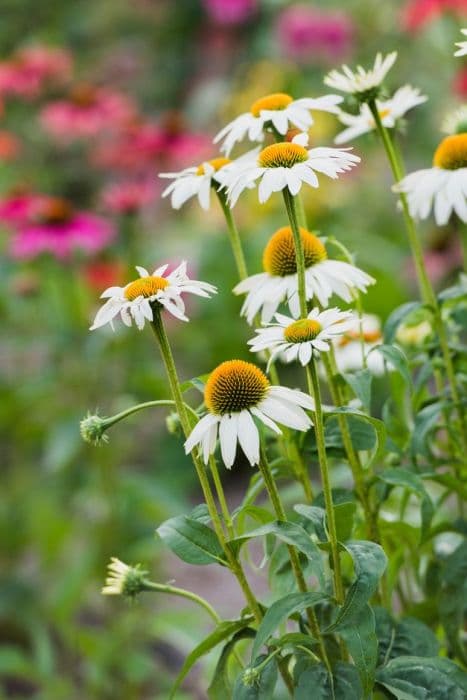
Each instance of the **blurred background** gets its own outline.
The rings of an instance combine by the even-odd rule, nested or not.
[[[208,566],[198,571],[165,552],[153,533],[162,519],[182,513],[201,500],[194,472],[183,452],[180,437],[167,431],[164,412],[151,408],[109,431],[110,443],[95,448],[81,442],[78,423],[88,410],[109,416],[135,403],[168,396],[161,363],[149,328],[88,331],[103,289],[131,280],[135,263],[147,267],[188,260],[190,274],[220,287],[214,300],[189,301],[190,324],[168,320],[168,328],[182,379],[203,375],[224,359],[249,356],[245,344],[252,332],[238,316],[241,301],[230,293],[236,278],[222,214],[215,200],[206,215],[194,200],[177,213],[162,198],[157,173],[182,169],[218,155],[211,143],[213,134],[260,96],[283,90],[297,97],[325,95],[322,77],[341,62],[371,64],[377,51],[399,50],[399,60],[387,79],[391,90],[409,82],[429,96],[429,101],[409,114],[407,128],[400,138],[409,169],[429,166],[445,114],[466,100],[467,64],[452,55],[467,17],[467,0],[413,0],[385,3],[368,0],[289,2],[282,0],[77,0],[73,3],[3,0],[0,30],[0,198],[2,343],[0,353],[2,452],[0,587],[0,698],[129,700],[164,699],[184,657],[209,628],[209,619],[189,605],[148,594],[132,605],[99,594],[110,555],[130,563],[143,562],[155,581],[170,581],[202,592],[225,615],[233,615],[242,602],[237,590]],[[363,165],[337,183],[325,183],[305,199],[310,222],[324,235],[334,235],[355,253],[357,264],[375,276],[378,282],[365,297],[365,310],[385,318],[394,307],[416,295],[415,280],[390,188],[391,177],[375,137],[371,133],[354,143]],[[247,252],[250,273],[260,272],[262,248],[273,231],[286,223],[279,196],[260,208],[254,191],[244,196],[234,211]],[[453,280],[459,264],[459,238],[454,224],[440,229],[426,224],[422,230],[430,272],[438,287]],[[340,126],[332,115],[317,115],[311,137],[314,145],[330,145]],[[251,471],[241,464],[224,478],[231,503],[236,504]],[[179,699],[205,698],[206,682],[202,665],[191,674]],[[201,395],[188,395],[196,407]],[[290,369],[287,381],[298,383]]]

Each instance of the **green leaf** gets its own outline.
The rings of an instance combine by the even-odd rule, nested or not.
[[[348,502],[346,503],[341,503],[334,506],[335,521],[337,533],[337,537],[340,542],[345,542],[351,537],[354,525],[354,518],[356,510],[356,502]]]
[[[419,475],[404,468],[388,468],[377,474],[377,478],[382,481],[393,486],[399,486],[407,489],[415,493],[421,500],[421,514],[422,518],[421,537],[423,541],[429,530],[434,513],[434,507],[432,502]]]
[[[294,546],[308,558],[313,566],[313,572],[317,577],[322,587],[324,587],[324,573],[322,557],[320,550],[303,527],[295,523],[283,521],[274,521],[234,539],[229,542],[234,549],[238,552],[243,544],[253,538],[266,536],[272,534],[286,543]]]
[[[360,400],[364,410],[370,413],[371,395],[371,391],[373,376],[371,372],[367,369],[362,369],[351,373],[347,373],[342,375],[354,392],[356,397]]]
[[[464,619],[464,613],[467,606],[467,541],[463,541],[444,561],[444,566],[441,579],[442,583],[439,606],[441,621],[444,628],[450,649],[463,661],[467,664],[467,655],[460,640],[460,636]]]
[[[209,377],[209,373],[184,381],[180,386],[182,393],[184,393],[190,389],[194,388],[198,390],[202,394],[204,395],[204,391],[206,382]]]
[[[232,696],[233,689],[228,674],[228,663],[236,644],[243,639],[248,638],[253,638],[256,633],[253,629],[246,627],[235,634],[229,642],[224,647],[218,660],[215,670],[213,674],[211,683],[207,691],[209,700],[226,700]]]
[[[156,531],[164,542],[179,558],[188,563],[196,565],[206,565],[216,562],[225,565],[225,560],[222,547],[214,531],[202,522],[181,515],[170,519],[161,524]]]
[[[442,408],[441,404],[437,402],[424,407],[416,416],[412,435],[411,448],[411,452],[414,457],[419,453],[429,459],[431,456],[431,450],[429,446],[428,439],[431,433],[436,427]]]
[[[459,283],[446,289],[441,291],[438,295],[438,298],[442,303],[448,301],[461,298],[467,296],[467,276],[461,272]]]
[[[383,550],[378,544],[367,541],[351,541],[343,545],[353,559],[356,578],[349,590],[344,603],[334,623],[327,631],[338,629],[342,626],[348,624],[354,616],[358,615],[376,590],[379,579],[384,572],[387,564],[387,558]]]
[[[376,439],[376,446],[368,462],[364,466],[365,469],[370,469],[376,461],[380,459],[385,452],[386,434],[386,429],[384,423],[380,420],[372,417],[360,411],[347,407],[340,407],[326,413],[326,416],[336,416],[342,414],[367,423],[373,428]],[[356,446],[352,439],[355,449],[363,449]]]
[[[387,345],[393,342],[399,326],[406,317],[416,310],[417,310],[423,306],[418,302],[408,302],[396,308],[389,316],[384,327],[384,340]]]
[[[413,386],[407,358],[404,352],[396,345],[392,345],[380,344],[371,349],[370,352],[379,352],[384,358],[403,378],[409,387]]]
[[[243,628],[247,627],[253,618],[250,616],[238,620],[224,621],[217,626],[215,630],[204,639],[188,656],[185,661],[172,689],[169,700],[175,697],[175,694],[181,683],[195,663],[203,656],[212,650],[216,646],[229,637]]]
[[[394,658],[410,655],[422,657],[432,657],[437,655],[439,651],[439,644],[436,636],[430,628],[418,619],[410,617],[405,617],[398,621],[394,620],[384,608],[376,608],[375,612],[376,624],[376,633],[378,640],[378,664],[382,665]]]
[[[273,603],[267,611],[258,629],[252,650],[252,660],[256,657],[262,647],[277,628],[281,624],[293,615],[324,601],[329,600],[328,596],[324,594],[315,592],[295,592],[288,595]]]
[[[326,514],[325,509],[320,507],[301,504],[294,505],[294,510],[299,514],[311,522],[315,533],[320,541],[324,542],[328,539],[325,527],[325,518]]]
[[[465,700],[467,691],[467,675],[457,665],[445,658],[430,658],[413,656],[395,658],[377,672],[377,682],[393,693],[398,700]]]
[[[359,676],[356,667],[346,663],[341,662],[337,662],[333,670],[333,687],[332,687],[329,674],[325,666],[321,663],[307,666],[303,672],[298,676],[298,683],[295,690],[294,700],[339,700],[361,700],[363,691]]]
[[[271,659],[259,672],[259,676],[255,680],[248,684],[244,682],[245,672],[248,673],[250,669],[241,672],[237,679],[234,689],[232,700],[273,700],[273,695],[277,680],[277,667],[275,659]],[[257,658],[253,668],[264,662],[267,657],[263,655]]]
[[[378,643],[375,631],[375,620],[372,608],[367,603],[356,616],[355,614],[347,626],[339,628],[339,634],[344,640],[348,650],[358,671],[363,688],[362,698],[366,698],[370,693],[373,687],[377,656]]]

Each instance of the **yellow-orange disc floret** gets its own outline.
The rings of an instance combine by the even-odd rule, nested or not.
[[[50,197],[40,205],[36,216],[37,220],[43,223],[53,224],[55,223],[59,224],[70,220],[73,215],[73,207],[67,200],[57,197]]]
[[[448,136],[440,143],[435,152],[433,161],[433,165],[442,169],[451,170],[467,167],[467,133],[461,133]]]
[[[275,276],[284,276],[296,273],[297,270],[293,235],[290,227],[286,226],[278,230],[270,239],[263,252],[263,267],[266,272]],[[300,228],[300,233],[305,259],[305,266],[309,267],[326,259],[327,257],[325,246],[317,236],[303,228]]]
[[[257,100],[251,105],[250,110],[255,117],[259,117],[262,110],[283,110],[290,104],[293,102],[293,98],[287,94],[283,93],[273,93]]]
[[[141,296],[148,298],[154,295],[159,291],[164,289],[169,285],[169,281],[163,277],[155,276],[148,276],[136,280],[128,284],[128,285],[124,291],[124,295],[130,302]]]
[[[382,339],[382,334],[380,330],[373,330],[371,331],[367,331],[360,334],[358,331],[347,331],[346,334],[341,337],[339,341],[339,346],[343,347],[354,341],[362,339],[366,343],[374,343]]]
[[[207,161],[207,162],[216,172],[226,165],[232,162],[229,158],[220,157]],[[197,167],[196,175],[200,176],[205,174],[204,164],[202,164]]]
[[[303,343],[315,339],[322,329],[321,325],[318,321],[311,319],[300,319],[287,326],[284,331],[284,336],[286,341],[292,343]]]
[[[268,146],[261,151],[258,157],[259,166],[267,168],[283,167],[290,168],[298,163],[307,161],[309,156],[306,148],[296,143],[286,142],[280,142]]]
[[[211,413],[220,415],[238,412],[256,405],[265,397],[269,384],[265,374],[253,364],[242,360],[232,360],[224,362],[212,371],[205,387],[204,397],[207,408]]]

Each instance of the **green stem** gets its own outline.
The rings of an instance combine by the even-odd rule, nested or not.
[[[233,217],[232,212],[228,204],[226,194],[222,191],[218,190],[216,193],[224,214],[227,226],[230,242],[236,265],[238,274],[240,280],[244,280],[248,275],[246,263],[241,242],[240,236]]]
[[[344,600],[344,593],[341,570],[335,518],[329,471],[325,446],[324,429],[319,382],[314,359],[313,357],[310,363],[306,368],[306,372],[309,390],[314,399],[315,406],[314,415],[314,426],[318,452],[318,456],[322,481],[326,512],[333,567],[334,584],[335,596],[338,604],[342,605]]]
[[[222,483],[217,466],[217,463],[215,457],[211,455],[209,462],[211,472],[221,508],[222,514],[229,537],[231,539],[235,537],[235,533],[232,521],[226,500]]]
[[[437,299],[426,270],[422,248],[417,233],[414,221],[410,213],[407,197],[405,193],[400,192],[399,197],[412,254],[414,261],[419,285],[423,301],[432,309],[435,331],[438,337],[444,363],[445,370],[461,424],[465,447],[467,450],[467,435],[465,427],[463,407],[457,386],[454,368],[448,342],[446,330],[441,315],[441,311]],[[382,122],[374,99],[368,103],[374,119],[376,127],[384,146],[396,184],[400,182],[404,175],[402,165],[388,131]],[[437,380],[438,390],[442,387]]]
[[[257,623],[261,622],[263,615],[260,607],[249,585],[239,561],[226,541],[222,525],[206,473],[204,465],[198,456],[192,451],[192,458],[215,531],[223,549],[230,568],[236,577]],[[189,436],[191,428],[187,410],[184,402],[174,360],[167,335],[161,317],[160,310],[154,308],[154,318],[151,324],[159,346],[172,393],[185,437]]]
[[[201,597],[190,591],[166,584],[155,583],[148,580],[144,580],[144,590],[165,593],[189,599],[204,608],[217,625],[221,622],[221,618],[207,601]]]
[[[305,277],[305,260],[303,247],[301,239],[294,196],[293,197],[287,187],[282,190],[286,208],[290,223],[294,241],[296,259],[298,286],[298,291],[300,307],[300,312],[301,318],[307,318],[306,288]]]

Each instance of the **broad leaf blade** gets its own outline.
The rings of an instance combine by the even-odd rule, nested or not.
[[[214,531],[202,522],[182,515],[170,519],[161,524],[156,531],[164,542],[179,558],[188,563],[196,565],[205,565],[213,563],[225,564],[224,551]]]

